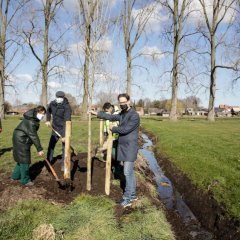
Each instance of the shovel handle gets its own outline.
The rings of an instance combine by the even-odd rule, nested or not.
[[[48,166],[50,169],[52,173],[58,182],[59,180],[59,179],[55,171],[48,160],[45,158],[45,160],[48,165]]]

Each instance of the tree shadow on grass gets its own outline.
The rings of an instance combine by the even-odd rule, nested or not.
[[[13,147],[10,147],[6,148],[0,149],[0,156],[4,155],[6,151],[7,152],[8,152],[12,151]]]

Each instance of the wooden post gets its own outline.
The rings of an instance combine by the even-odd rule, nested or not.
[[[65,148],[64,165],[64,179],[70,179],[71,177],[70,178],[71,161],[71,121],[66,121],[65,136]]]
[[[106,168],[105,183],[105,192],[108,196],[110,193],[110,189],[111,173],[111,166],[112,154],[112,150],[113,140],[112,133],[113,132],[109,131],[108,139],[107,152]]]
[[[103,143],[103,121],[104,120],[100,119],[100,129],[99,142],[100,147],[102,147]]]
[[[87,166],[87,181],[86,188],[89,192],[91,189],[91,185],[92,169],[92,164],[91,147],[91,114],[89,114],[88,123],[88,149]]]

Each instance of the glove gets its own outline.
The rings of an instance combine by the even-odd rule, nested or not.
[[[0,134],[2,132],[2,128],[0,128]]]
[[[62,138],[62,142],[64,143],[65,142],[65,138]]]
[[[42,151],[38,152],[39,157],[40,156],[43,156],[45,154],[43,153],[45,152]]]
[[[108,132],[104,132],[103,136],[104,135],[106,138],[108,136]]]
[[[50,127],[51,126],[51,122],[50,121],[46,121],[46,123],[45,123],[47,127]]]

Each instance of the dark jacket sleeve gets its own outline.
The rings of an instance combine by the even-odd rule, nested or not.
[[[118,133],[122,135],[124,135],[129,133],[136,129],[139,126],[140,122],[139,115],[137,114],[133,114],[129,119],[126,125],[123,126],[113,127],[112,130],[113,133]]]
[[[42,151],[43,149],[41,145],[40,140],[37,133],[37,129],[36,125],[35,125],[31,122],[29,122],[28,131],[28,135],[32,142],[35,146],[38,152]]]
[[[113,114],[108,114],[104,112],[98,112],[97,115],[98,118],[112,121],[120,121],[121,115],[119,114],[115,114],[111,115]]]
[[[46,118],[47,121],[51,121],[51,114],[52,112],[51,107],[51,103],[50,103],[47,108],[46,117]]]

